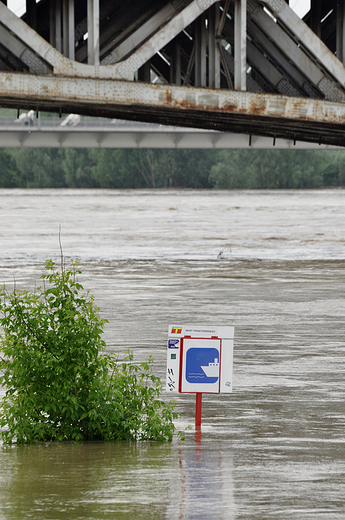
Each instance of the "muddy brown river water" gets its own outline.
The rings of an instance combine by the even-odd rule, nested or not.
[[[121,357],[128,347],[139,362],[151,353],[155,360],[155,371],[164,381],[168,325],[173,322],[235,326],[233,394],[203,396],[202,439],[194,436],[194,395],[177,396],[180,417],[176,428],[186,431],[185,442],[176,437],[172,443],[50,443],[25,446],[0,446],[0,520],[191,519],[294,519],[340,520],[345,518],[345,408],[344,404],[345,228],[345,190],[272,192],[118,191],[0,190],[0,280],[10,288],[15,285],[33,290],[46,258],[59,260],[58,229],[61,224],[64,251],[67,258],[78,258],[82,269],[81,283],[94,294],[103,316],[109,320],[105,333],[106,344]]]

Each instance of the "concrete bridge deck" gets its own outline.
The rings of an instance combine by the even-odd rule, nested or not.
[[[39,0],[26,0],[26,13],[20,19],[0,1],[0,106],[27,110],[82,114],[231,133],[268,138],[276,143],[281,139],[295,144],[300,141],[323,145],[344,146],[345,98],[345,3],[337,0],[311,0],[311,7],[302,21],[285,0],[161,0],[131,0],[127,2],[98,0]]]
[[[98,118],[81,118],[72,114],[72,119],[55,117],[44,118],[39,112],[36,117],[19,119],[7,118],[0,118],[0,147],[5,148],[120,148],[210,149],[313,149],[317,150],[332,149],[340,148],[329,145],[254,135],[190,128],[177,127],[164,125]]]

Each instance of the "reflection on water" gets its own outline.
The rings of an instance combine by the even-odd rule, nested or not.
[[[84,519],[108,519],[159,518],[184,519],[233,518],[233,484],[231,478],[232,464],[228,454],[223,455],[219,450],[203,450],[200,444],[197,448],[188,442],[182,446],[166,443],[123,443],[62,444],[52,443],[29,446],[3,447],[1,453],[1,491],[0,514],[2,519],[13,520],[30,518],[46,520],[63,518]]]
[[[169,444],[94,443],[88,444],[46,444],[25,447],[3,448],[1,470],[3,477],[1,504],[1,518],[11,519],[28,518],[42,519],[69,518],[81,519],[114,518],[114,512],[118,513],[116,518],[164,518],[167,503],[161,498],[166,496],[169,483],[169,466],[173,465],[172,448]]]
[[[79,256],[83,273],[81,282],[94,294],[103,316],[109,320],[105,333],[106,344],[121,357],[126,349],[131,347],[138,362],[153,353],[156,373],[164,379],[168,323],[175,322],[235,325],[234,372],[234,392],[227,396],[203,395],[202,438],[196,438],[193,430],[186,430],[186,440],[169,443],[42,444],[31,446],[0,447],[0,520],[137,519],[217,519],[342,520],[345,516],[345,430],[344,385],[345,191],[269,193],[235,192],[229,194],[182,192],[144,194],[111,192],[64,193],[60,198],[54,192],[10,193],[8,200],[0,190],[2,222],[11,217],[9,228],[1,229],[0,279],[12,283],[14,275],[17,286],[33,289],[41,271],[43,258],[59,254],[56,236],[60,213],[64,222],[69,256]],[[194,424],[195,396],[185,395],[177,398],[180,414],[178,430]],[[234,246],[218,261],[218,253],[228,241]]]
[[[228,450],[223,452],[217,444],[204,450],[201,443],[196,442],[194,449],[185,449],[181,447],[178,451],[179,472],[177,482],[175,482],[175,493],[169,511],[169,518],[188,519],[197,519],[222,518],[231,520],[235,518],[234,484],[232,478],[233,465],[232,458],[232,452]]]

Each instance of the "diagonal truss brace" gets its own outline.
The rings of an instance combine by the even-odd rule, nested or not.
[[[328,48],[319,38],[297,15],[284,0],[257,0],[261,4],[266,6],[270,11],[295,37],[297,43],[302,45],[315,59],[318,64],[334,78],[340,88],[344,88],[345,82],[345,67],[341,62]],[[330,78],[323,74],[316,86],[324,93],[327,98],[344,101],[345,96],[334,83]]]
[[[214,4],[218,0],[193,0],[190,4],[177,14],[124,61],[115,64],[94,66],[75,62],[64,56],[48,43],[23,21],[15,15],[0,1],[0,26],[9,34],[15,35],[18,44],[26,46],[28,50],[37,60],[53,70],[53,74],[71,77],[84,77],[108,79],[122,79],[133,80],[135,72],[160,50],[183,30]]]

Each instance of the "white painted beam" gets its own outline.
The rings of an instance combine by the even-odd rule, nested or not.
[[[265,66],[260,71],[265,78],[270,71],[271,67],[274,67],[273,63],[278,64],[279,68],[285,72],[285,77],[282,76],[279,91],[284,95],[302,95],[312,92],[312,97],[321,97],[316,88],[312,89],[305,76],[303,76],[300,70],[295,66],[293,61],[289,59],[268,35],[265,34],[259,26],[250,19],[248,21],[248,31],[255,41],[261,48],[265,54]],[[252,54],[252,43],[248,41],[248,62],[255,68],[254,58]],[[300,90],[299,94],[295,92],[294,84],[298,86]],[[268,60],[268,55],[271,59],[271,61]],[[283,85],[282,80],[285,86],[281,88]]]
[[[71,60],[75,60],[75,1],[73,0],[69,0],[68,7],[68,34],[69,32],[68,40],[68,44],[69,52],[68,56]]]
[[[264,12],[257,1],[257,7],[251,11],[251,17],[268,36],[273,39],[275,45],[279,47],[285,54],[308,79],[314,85],[325,95],[326,99],[341,101],[345,101],[345,93],[333,82],[326,76],[323,71],[303,50],[282,28],[279,24],[274,22],[272,18]],[[293,13],[296,19],[303,24],[313,36],[323,47],[324,45],[308,27],[302,22],[298,16]],[[281,13],[286,9],[291,10],[284,0],[277,0],[278,5],[284,4]],[[344,70],[344,80],[345,78],[345,68],[327,48],[328,55],[329,53]]]
[[[0,42],[6,49],[10,49],[11,53],[15,56],[27,66],[30,73],[47,73],[48,69],[44,61],[23,44],[14,34],[5,27],[1,27],[1,22],[0,24]],[[25,26],[31,30],[28,26]]]
[[[209,60],[208,64],[209,68],[208,75],[209,73],[209,86],[213,88],[220,88],[220,50],[217,44],[216,36],[219,25],[219,7],[218,3],[210,8],[208,12],[209,28],[208,27],[209,37],[208,47],[209,49]]]
[[[290,90],[289,94],[292,95],[299,96],[299,93],[295,87],[289,83],[288,79],[279,72],[275,66],[268,60],[266,56],[259,51],[251,42],[248,42],[248,49],[249,63],[258,70],[263,77],[276,89],[283,94],[286,94],[286,92],[281,92],[285,85],[285,90],[289,89]]]
[[[207,45],[206,34],[206,30],[205,19],[206,21],[205,12],[199,17],[200,29],[200,74],[201,78],[200,87],[207,87],[207,51],[206,47]]]
[[[177,12],[171,2],[165,6],[157,13],[152,16],[146,22],[141,24],[140,28],[133,32],[122,42],[113,49],[101,62],[103,65],[116,63],[128,57],[133,51],[135,49],[141,45],[163,26],[169,22],[177,13]]]
[[[299,41],[302,44],[310,51],[321,64],[342,86],[345,85],[345,67],[330,50],[306,24],[298,16],[285,2],[285,0],[259,0],[264,4],[268,6],[273,13],[294,35]]]
[[[62,17],[63,27],[62,31],[63,51],[64,56],[69,57],[69,0],[62,0]]]
[[[234,51],[235,57],[234,86],[235,90],[239,90],[246,91],[246,52],[247,30],[247,10],[246,6],[247,4],[246,0],[234,0],[234,22],[235,26],[234,33]]]
[[[20,58],[21,54],[25,51],[26,47],[24,44],[9,31],[8,31],[6,27],[1,27],[0,34],[0,44],[6,48],[11,50],[11,53],[17,57],[18,58]]]
[[[99,34],[100,28],[100,19],[99,4],[99,0],[87,0],[87,14],[88,36],[88,64],[91,65],[98,66],[100,62],[100,49],[99,44],[100,38]]]
[[[201,86],[201,39],[200,22],[198,19],[195,24],[194,41],[195,56],[194,63],[194,84],[197,88]]]

